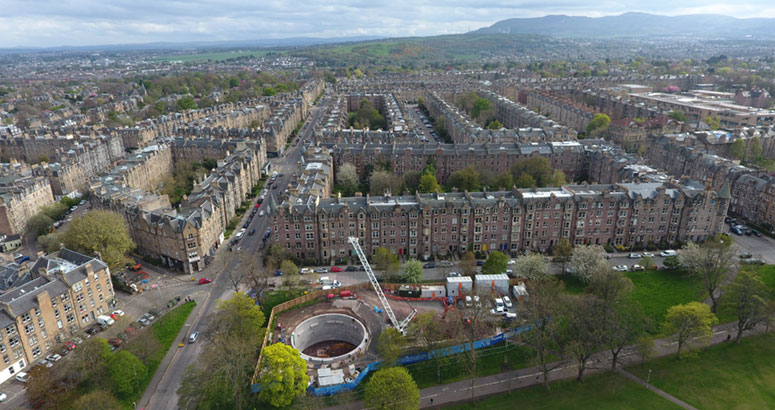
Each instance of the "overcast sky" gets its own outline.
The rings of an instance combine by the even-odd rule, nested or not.
[[[215,1],[194,0],[0,0],[0,47],[119,44],[164,41],[196,41],[247,40],[296,37],[337,37],[369,35],[390,37],[460,33],[490,25],[499,20],[516,17],[536,17],[548,14],[561,14],[595,16],[618,14],[629,11],[639,11],[670,15],[698,13],[714,13],[740,17],[775,17],[775,2],[771,0],[654,0],[647,2],[640,0],[445,0],[441,1],[397,0],[228,0]]]

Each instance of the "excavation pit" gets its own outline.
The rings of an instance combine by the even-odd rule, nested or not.
[[[353,316],[337,313],[329,313],[313,316],[300,323],[294,330],[291,337],[291,345],[301,352],[301,356],[309,363],[318,363],[323,364],[337,362],[362,354],[368,345],[368,331],[362,322]]]

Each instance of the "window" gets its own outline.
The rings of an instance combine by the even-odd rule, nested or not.
[[[36,358],[41,355],[41,348],[38,346],[32,350],[33,356],[35,358]]]
[[[78,292],[82,291],[82,285],[80,282],[73,285],[73,290],[74,292]]]

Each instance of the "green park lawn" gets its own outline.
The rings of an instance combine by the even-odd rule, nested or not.
[[[551,390],[547,391],[542,385],[491,396],[476,402],[474,406],[469,403],[454,405],[445,408],[458,410],[471,409],[518,409],[522,410],[539,409],[566,409],[570,410],[627,409],[681,409],[672,403],[621,375],[614,373],[587,376],[582,383],[571,380],[559,381],[551,384]]]
[[[659,359],[628,369],[634,374],[645,379],[651,368],[650,382],[657,387],[700,409],[775,409],[775,341],[772,335],[743,338],[740,344],[731,343],[723,343],[698,352],[696,354],[679,361],[673,356]]]
[[[660,325],[663,321],[668,309],[675,305],[687,303],[693,301],[703,301],[705,293],[701,284],[697,279],[688,275],[682,270],[661,270],[656,271],[625,272],[626,276],[631,279],[635,287],[631,295],[631,299],[640,303],[646,314],[653,320],[655,325]]]

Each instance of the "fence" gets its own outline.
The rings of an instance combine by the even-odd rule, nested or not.
[[[333,386],[321,387],[310,387],[307,389],[308,393],[318,396],[325,396],[332,395],[355,389],[371,371],[377,370],[382,362],[373,362],[368,364],[354,380],[348,383]],[[402,357],[398,360],[399,364],[405,365],[419,362],[439,357],[443,357],[464,352],[471,349],[471,343],[466,343],[445,348],[438,349],[431,351]],[[475,341],[473,344],[473,349],[480,349],[501,343],[508,339],[524,332],[530,330],[530,326],[526,325],[515,328],[509,330],[492,337]],[[254,391],[258,391],[258,385],[253,386]]]

